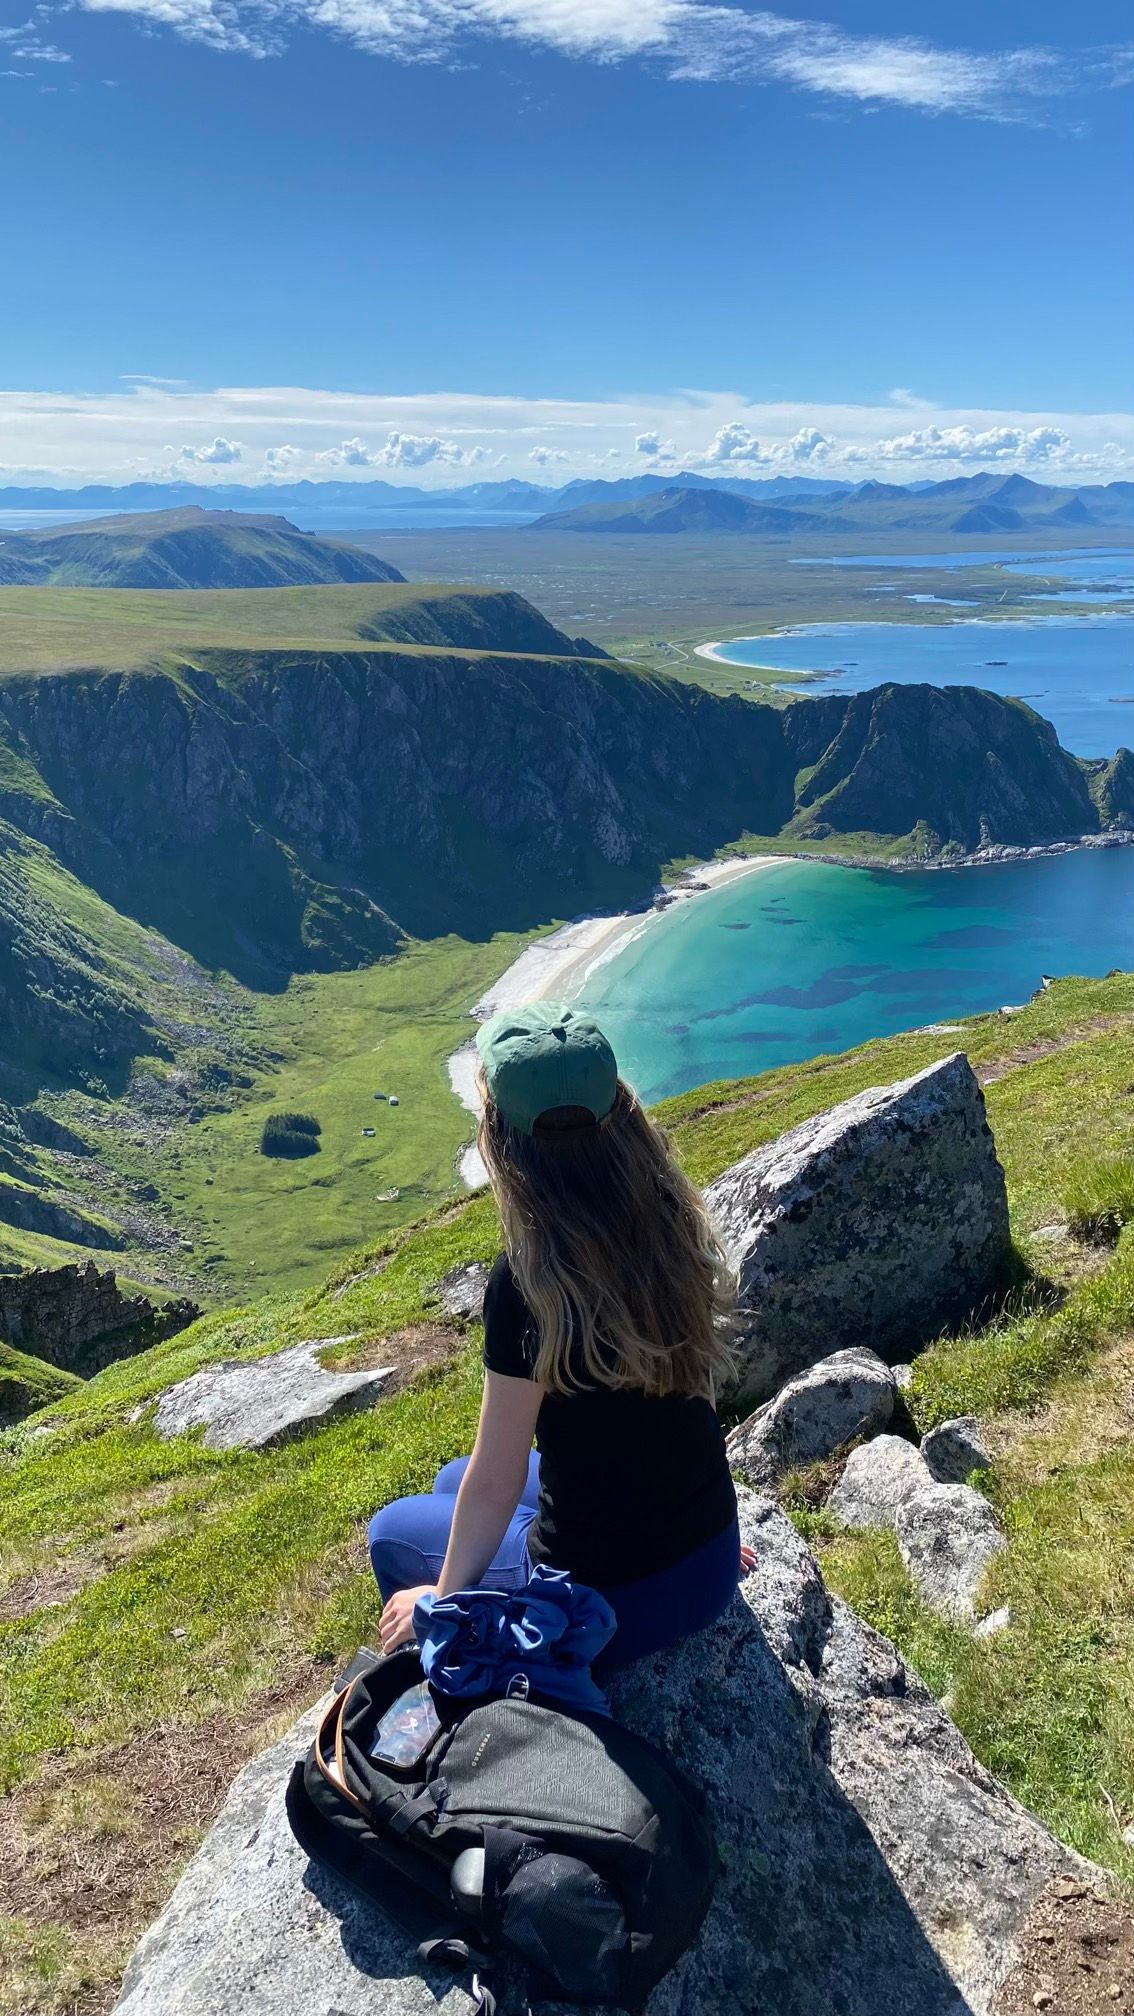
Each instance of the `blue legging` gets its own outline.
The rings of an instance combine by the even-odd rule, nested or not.
[[[738,1525],[734,1521],[719,1535],[670,1568],[632,1582],[602,1588],[617,1617],[616,1634],[595,1665],[599,1677],[706,1627],[723,1612],[736,1589],[740,1566]],[[444,1564],[458,1492],[469,1458],[452,1460],[438,1474],[431,1493],[394,1501],[371,1519],[369,1542],[372,1565],[384,1603],[399,1589],[435,1583]],[[481,1579],[481,1586],[508,1591],[524,1587],[532,1571],[526,1540],[538,1507],[540,1458],[533,1452],[523,1493],[495,1556]]]

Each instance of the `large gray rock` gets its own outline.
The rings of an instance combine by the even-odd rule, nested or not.
[[[978,1418],[972,1415],[959,1417],[941,1424],[926,1435],[921,1444],[921,1453],[933,1479],[943,1483],[965,1483],[973,1471],[991,1468],[992,1459]]]
[[[896,1391],[893,1378],[883,1361],[870,1351],[851,1349],[826,1357],[788,1382],[775,1397],[731,1431],[726,1442],[733,1471],[756,1488],[767,1487],[791,1469],[827,1458],[860,1435],[876,1433],[891,1419]]]
[[[918,1448],[898,1436],[885,1434],[851,1452],[839,1482],[827,1498],[827,1508],[846,1526],[860,1529],[879,1528],[894,1530],[898,1508],[909,1496],[933,1481]]]
[[[985,1114],[983,1095],[966,1058],[959,1052],[901,1083],[864,1092],[750,1154],[709,1187],[707,1203],[740,1269],[742,1317],[738,1382],[742,1401],[766,1399],[797,1371],[837,1348],[865,1345],[889,1359],[903,1358],[989,1293],[1010,1254],[1006,1184]]]
[[[160,1395],[154,1419],[155,1431],[165,1439],[204,1427],[203,1444],[212,1449],[263,1448],[322,1423],[343,1412],[364,1408],[377,1400],[394,1367],[339,1373],[325,1370],[318,1354],[344,1339],[332,1338],[301,1343],[281,1352],[249,1362],[225,1361],[202,1369]]]
[[[827,1594],[815,1561],[785,1518],[766,1502],[741,1492],[742,1528],[760,1563],[720,1622],[706,1633],[628,1671],[616,1685],[616,1713],[672,1753],[709,1793],[723,1864],[717,1894],[699,1943],[651,1998],[650,2016],[986,2016],[997,1986],[1012,1966],[1014,1936],[1052,1875],[1086,1868],[982,1770],[944,1711],[888,1644]],[[468,2016],[468,1997],[443,1971],[420,1967],[410,1944],[328,1872],[308,1863],[288,1832],[283,1805],[284,1776],[316,1726],[315,1710],[289,1736],[242,1774],[219,1821],[129,1964],[117,2016],[439,2016]]]
[[[895,1528],[903,1561],[925,1601],[940,1613],[963,1623],[977,1619],[979,1592],[987,1570],[1005,1543],[994,1509],[985,1497],[964,1484],[928,1483],[906,1498],[896,1511]]]

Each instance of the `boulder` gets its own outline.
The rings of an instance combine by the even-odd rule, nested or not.
[[[724,1866],[702,1937],[650,2000],[650,2016],[987,2016],[998,1986],[1012,1968],[1014,1938],[1048,1881],[1061,1874],[1096,1876],[983,1770],[936,1700],[890,1645],[828,1594],[813,1557],[782,1513],[741,1490],[742,1529],[760,1564],[712,1629],[625,1672],[613,1690],[616,1714],[673,1754],[708,1793]],[[314,1709],[286,1738],[243,1772],[220,1818],[128,1966],[117,2016],[468,2016],[467,1992],[444,1971],[418,1962],[411,1944],[329,1872],[308,1862],[286,1827],[282,1791],[291,1762],[309,1742],[319,1713]],[[553,2004],[540,2002],[541,2016],[566,2016]]]
[[[710,1186],[706,1200],[740,1271],[741,1317],[738,1382],[742,1402],[766,1399],[790,1377],[833,1349],[865,1345],[890,1360],[902,1358],[972,1310],[993,1289],[1011,1253],[1005,1180],[987,1121],[982,1093],[966,1057],[958,1053],[897,1084],[864,1092],[751,1153]]]
[[[987,1499],[965,1484],[929,1483],[907,1497],[897,1509],[895,1528],[903,1561],[925,1601],[938,1612],[961,1622],[973,1622],[978,1616],[978,1594],[987,1569],[1005,1544],[995,1511]]]
[[[788,1382],[775,1397],[731,1431],[726,1442],[733,1472],[757,1488],[769,1486],[787,1471],[828,1457],[861,1435],[876,1433],[890,1420],[896,1391],[893,1378],[883,1361],[870,1351],[851,1349],[826,1357]]]
[[[933,1481],[918,1448],[898,1436],[884,1433],[851,1453],[840,1480],[827,1498],[827,1509],[846,1526],[863,1529],[876,1528],[894,1530],[898,1508],[912,1494]]]
[[[460,1265],[450,1270],[437,1285],[436,1294],[447,1317],[464,1322],[480,1319],[482,1312],[484,1294],[490,1269],[483,1263],[472,1263],[468,1265]]]
[[[965,1483],[974,1470],[990,1469],[992,1460],[978,1418],[970,1415],[948,1421],[931,1430],[922,1440],[921,1453],[934,1480],[943,1483]]]
[[[202,1369],[166,1391],[159,1398],[153,1424],[157,1433],[166,1439],[204,1427],[204,1445],[210,1449],[264,1448],[318,1425],[343,1412],[365,1408],[377,1400],[394,1367],[337,1373],[324,1369],[319,1354],[344,1339],[332,1338],[305,1342],[251,1362],[225,1361]]]

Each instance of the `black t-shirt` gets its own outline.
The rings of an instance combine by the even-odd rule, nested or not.
[[[567,1570],[578,1580],[603,1589],[669,1569],[722,1532],[736,1517],[736,1499],[717,1413],[708,1398],[652,1397],[640,1391],[593,1387],[565,1396],[546,1394],[535,1427],[541,1478],[539,1509],[527,1539],[531,1560]],[[489,1371],[531,1380],[539,1347],[534,1320],[517,1287],[506,1255],[492,1269],[484,1296],[484,1362]]]

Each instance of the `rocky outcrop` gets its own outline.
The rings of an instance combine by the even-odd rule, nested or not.
[[[323,1368],[320,1353],[347,1339],[330,1338],[307,1342],[250,1362],[224,1361],[204,1368],[161,1394],[153,1420],[155,1431],[165,1439],[204,1428],[203,1443],[210,1449],[262,1449],[321,1425],[340,1414],[368,1407],[379,1398],[395,1367],[336,1373]]]
[[[14,1347],[64,1370],[87,1378],[118,1359],[131,1356],[186,1328],[202,1312],[187,1298],[156,1306],[142,1296],[123,1295],[111,1270],[101,1271],[91,1262],[0,1277],[0,1336]]]
[[[1049,1881],[1063,1872],[1094,1875],[981,1768],[940,1706],[891,1646],[827,1594],[817,1564],[783,1514],[742,1492],[742,1526],[759,1562],[723,1619],[708,1632],[627,1671],[616,1684],[617,1715],[671,1752],[708,1792],[724,1869],[699,1943],[650,1999],[652,2016],[989,2016],[998,1986],[1013,1967],[1015,1938]],[[468,1998],[444,1971],[422,1966],[407,1941],[330,1873],[308,1863],[286,1827],[282,1788],[292,1761],[312,1738],[316,1711],[242,1774],[219,1821],[129,1964],[117,2016],[295,2016],[464,2016]]]
[[[889,1421],[894,1407],[895,1385],[887,1366],[872,1351],[853,1349],[832,1354],[789,1381],[774,1398],[731,1431],[726,1441],[732,1471],[757,1489],[771,1486],[788,1471],[829,1457],[858,1437],[877,1433]]]
[[[895,1528],[903,1562],[927,1605],[960,1623],[971,1623],[981,1615],[978,1604],[983,1578],[1005,1542],[994,1508],[982,1495],[964,1484],[928,1483],[904,1499],[896,1511]]]
[[[984,1098],[967,1059],[958,1052],[901,1083],[864,1092],[753,1152],[709,1187],[708,1205],[739,1268],[741,1297],[738,1384],[742,1400],[763,1400],[801,1369],[838,1348],[867,1347],[889,1358],[901,1358],[990,1295],[1012,1252],[1005,1182],[985,1113]]]
[[[463,1323],[480,1318],[490,1268],[484,1263],[476,1262],[466,1265],[460,1265],[450,1270],[437,1285],[436,1295],[446,1316]]]
[[[992,1461],[979,1420],[974,1416],[964,1416],[942,1423],[927,1433],[921,1444],[921,1454],[933,1479],[942,1483],[966,1483],[974,1471],[989,1469]]]
[[[896,1435],[884,1434],[852,1451],[839,1481],[827,1498],[827,1509],[845,1526],[860,1529],[876,1528],[894,1530],[898,1509],[914,1492],[934,1481],[917,1447]]]

